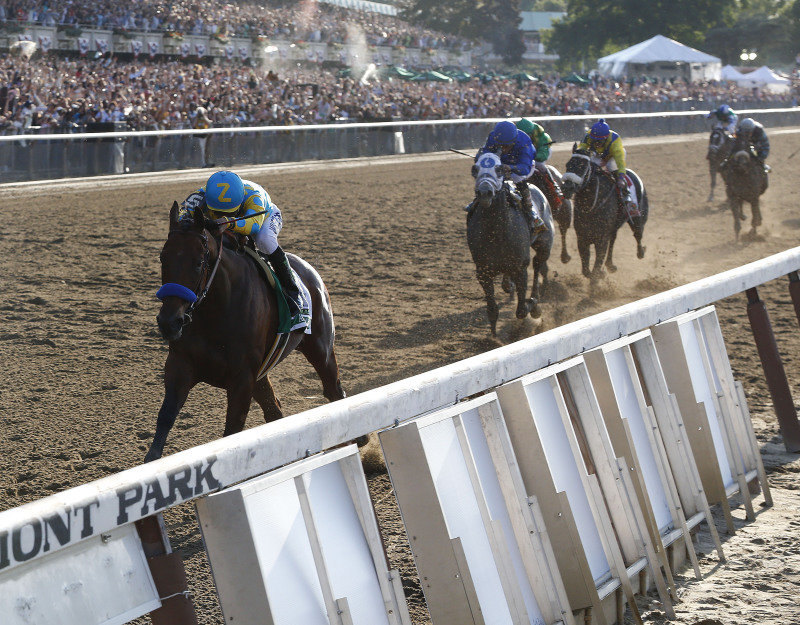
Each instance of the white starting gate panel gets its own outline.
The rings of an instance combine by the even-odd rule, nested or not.
[[[0,622],[4,625],[120,625],[159,608],[161,604],[135,526],[129,523],[97,538],[89,539],[28,564],[13,568],[0,578]],[[38,540],[31,529],[30,536],[22,534],[21,543]],[[29,549],[30,545],[20,544],[21,550]],[[47,539],[39,534],[38,541]]]
[[[397,571],[388,571],[357,448],[351,446],[301,461],[199,500],[196,507],[225,622],[279,625],[404,625],[410,622]]]

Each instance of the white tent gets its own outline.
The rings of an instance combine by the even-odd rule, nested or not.
[[[789,79],[782,77],[778,75],[766,66],[762,66],[752,72],[743,75],[738,79],[734,79],[740,87],[752,87],[763,89],[774,92],[785,92],[789,90],[791,82]]]
[[[725,65],[721,70],[721,80],[726,81],[737,81],[743,79],[745,75],[740,72],[734,67],[731,65]]]
[[[614,77],[643,75],[670,78],[682,77],[691,80],[716,80],[720,79],[721,61],[718,57],[712,56],[661,35],[656,35],[650,39],[610,55],[598,59],[598,67],[601,74]]]

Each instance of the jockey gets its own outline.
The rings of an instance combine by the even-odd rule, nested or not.
[[[250,237],[258,250],[266,255],[286,297],[291,317],[300,314],[299,289],[287,257],[277,241],[277,236],[282,228],[282,217],[280,209],[272,202],[270,197],[263,187],[251,181],[243,180],[232,171],[218,171],[210,176],[205,186],[192,193],[182,204],[179,219],[194,218],[194,211],[200,209],[207,218],[221,221],[233,217],[242,217],[238,221],[227,224],[225,228]],[[266,210],[264,214],[247,217]]]
[[[713,118],[712,129],[720,128],[725,132],[730,135],[734,134],[737,124],[738,117],[734,110],[727,104],[723,104],[706,115],[706,118]]]
[[[743,119],[739,124],[736,130],[736,140],[745,144],[749,149],[751,146],[756,157],[763,166],[770,150],[770,144],[768,138],[762,125],[749,117]]]
[[[504,172],[514,183],[521,197],[523,209],[522,213],[528,224],[532,234],[536,235],[546,230],[546,224],[533,206],[531,194],[527,181],[533,172],[534,149],[530,137],[524,132],[518,129],[512,121],[501,121],[495,127],[488,137],[485,144],[478,152],[475,158],[476,163],[481,155],[489,152],[496,153],[500,157]]]
[[[619,135],[611,130],[605,119],[599,119],[591,128],[576,149],[588,151],[591,155],[593,161],[599,164],[615,175],[619,197],[630,218],[641,216],[636,198],[632,181],[626,171],[626,165],[625,161],[626,153]]]
[[[540,175],[546,186],[545,192],[551,207],[555,210],[559,208],[564,198],[559,186],[553,178],[546,163],[550,155],[550,145],[554,143],[548,133],[546,133],[542,126],[526,118],[522,118],[514,124],[520,130],[526,133],[529,137],[535,150],[534,169]]]

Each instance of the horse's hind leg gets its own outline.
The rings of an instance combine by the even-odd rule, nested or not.
[[[567,232],[570,226],[571,218],[571,205],[568,204],[569,200],[564,199],[559,210],[559,214],[556,218],[554,214],[554,218],[558,224],[561,237],[561,262],[565,264],[569,262],[572,259],[567,250],[567,242],[566,238]]]
[[[535,301],[526,299],[527,291],[527,263],[511,276],[516,288],[518,304],[517,302],[516,319],[524,319],[532,310],[535,305]]]
[[[157,419],[155,436],[145,457],[145,463],[161,458],[167,436],[174,424],[177,416],[186,401],[189,392],[195,383],[185,364],[168,356],[165,366],[165,376],[164,380],[165,394]]]
[[[712,203],[716,184],[717,168],[716,164],[713,160],[709,160],[709,169],[711,182],[710,185],[710,192],[707,201]]]
[[[336,359],[335,350],[331,344],[329,351],[319,341],[315,341],[310,345],[306,345],[305,339],[300,349],[310,363],[314,368],[323,385],[323,394],[325,398],[332,402],[337,400],[344,399],[346,395],[342,387],[339,376],[338,364]]]
[[[591,278],[591,273],[589,268],[590,260],[590,243],[587,236],[578,236],[577,245],[581,262],[582,274],[587,278]]]
[[[259,405],[263,411],[265,422],[269,423],[282,417],[283,415],[280,402],[275,393],[268,376],[264,376],[262,379],[256,382],[253,394],[253,398]]]
[[[634,217],[628,221],[637,244],[637,258],[641,259],[645,257],[646,247],[642,245],[643,233],[645,222],[645,212],[642,210],[642,216]]]

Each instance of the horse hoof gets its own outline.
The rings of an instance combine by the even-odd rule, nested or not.
[[[608,263],[610,264],[606,264],[606,267],[609,272],[613,273],[617,271],[617,266],[612,263]]]
[[[369,435],[364,435],[355,439],[355,443],[356,443],[358,448],[361,448],[365,446],[369,443]]]
[[[535,319],[541,318],[542,314],[541,307],[537,304],[539,303],[534,303],[531,308],[530,312],[530,316]]]
[[[583,276],[587,278],[592,278],[592,273],[587,269],[583,269],[582,272]]]
[[[646,246],[638,246],[637,251],[637,258],[641,259],[644,258],[646,250]]]
[[[561,262],[564,264],[568,263],[571,259],[571,257],[568,253],[564,252],[562,252],[561,257]]]

